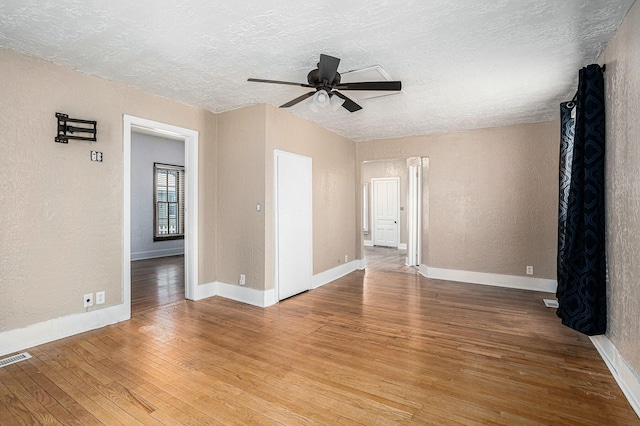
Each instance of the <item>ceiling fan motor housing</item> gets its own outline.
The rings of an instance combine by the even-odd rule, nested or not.
[[[319,69],[314,69],[308,73],[307,78],[308,83],[316,88],[316,90],[320,90],[324,88],[325,90],[330,91],[335,85],[340,84],[341,76],[340,78],[340,73],[336,72],[334,78],[332,82],[324,82],[320,80],[319,73]]]

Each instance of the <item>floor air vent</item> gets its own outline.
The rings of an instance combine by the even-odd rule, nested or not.
[[[2,359],[0,359],[0,368],[25,360],[31,358],[30,354],[26,352]]]
[[[555,299],[543,299],[543,301],[546,307],[551,308],[558,308],[559,306],[558,301]]]

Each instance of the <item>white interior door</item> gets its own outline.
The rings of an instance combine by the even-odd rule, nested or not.
[[[373,191],[373,210],[374,232],[374,245],[392,247],[398,247],[399,239],[399,178],[376,178],[372,179]]]
[[[312,165],[311,158],[276,150],[274,154],[275,172],[276,265],[276,285],[279,301],[310,289],[312,277]]]

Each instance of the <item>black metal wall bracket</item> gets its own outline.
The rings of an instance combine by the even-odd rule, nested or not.
[[[68,143],[69,139],[90,141],[95,142],[97,141],[96,136],[97,131],[96,129],[97,121],[84,120],[69,118],[67,114],[55,113],[58,120],[58,126],[57,135],[55,138],[55,142],[64,143]],[[74,133],[78,133],[81,135],[74,135]],[[74,126],[76,125],[80,125],[80,127]]]

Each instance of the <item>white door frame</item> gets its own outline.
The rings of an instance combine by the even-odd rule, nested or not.
[[[136,128],[146,130],[161,136],[183,139],[185,152],[185,196],[186,200],[185,209],[185,237],[184,241],[185,255],[185,299],[195,300],[195,294],[198,283],[198,143],[199,134],[197,131],[124,114],[123,119],[123,237],[123,268],[122,285],[123,303],[127,312],[127,319],[131,316],[131,191],[131,138],[132,130]]]
[[[408,174],[408,223],[409,227],[408,232],[408,240],[406,264],[409,266],[419,266],[422,258],[421,256],[422,220],[422,161],[420,157],[407,158]]]
[[[400,209],[400,177],[387,177],[385,178],[371,178],[372,196],[371,210],[372,212],[372,223],[370,226],[371,240],[374,246],[376,239],[375,241],[376,216],[376,211],[377,193],[376,188],[375,181],[396,181],[397,189],[397,210],[396,214],[397,220],[397,244],[396,248],[400,248],[401,232]]]

